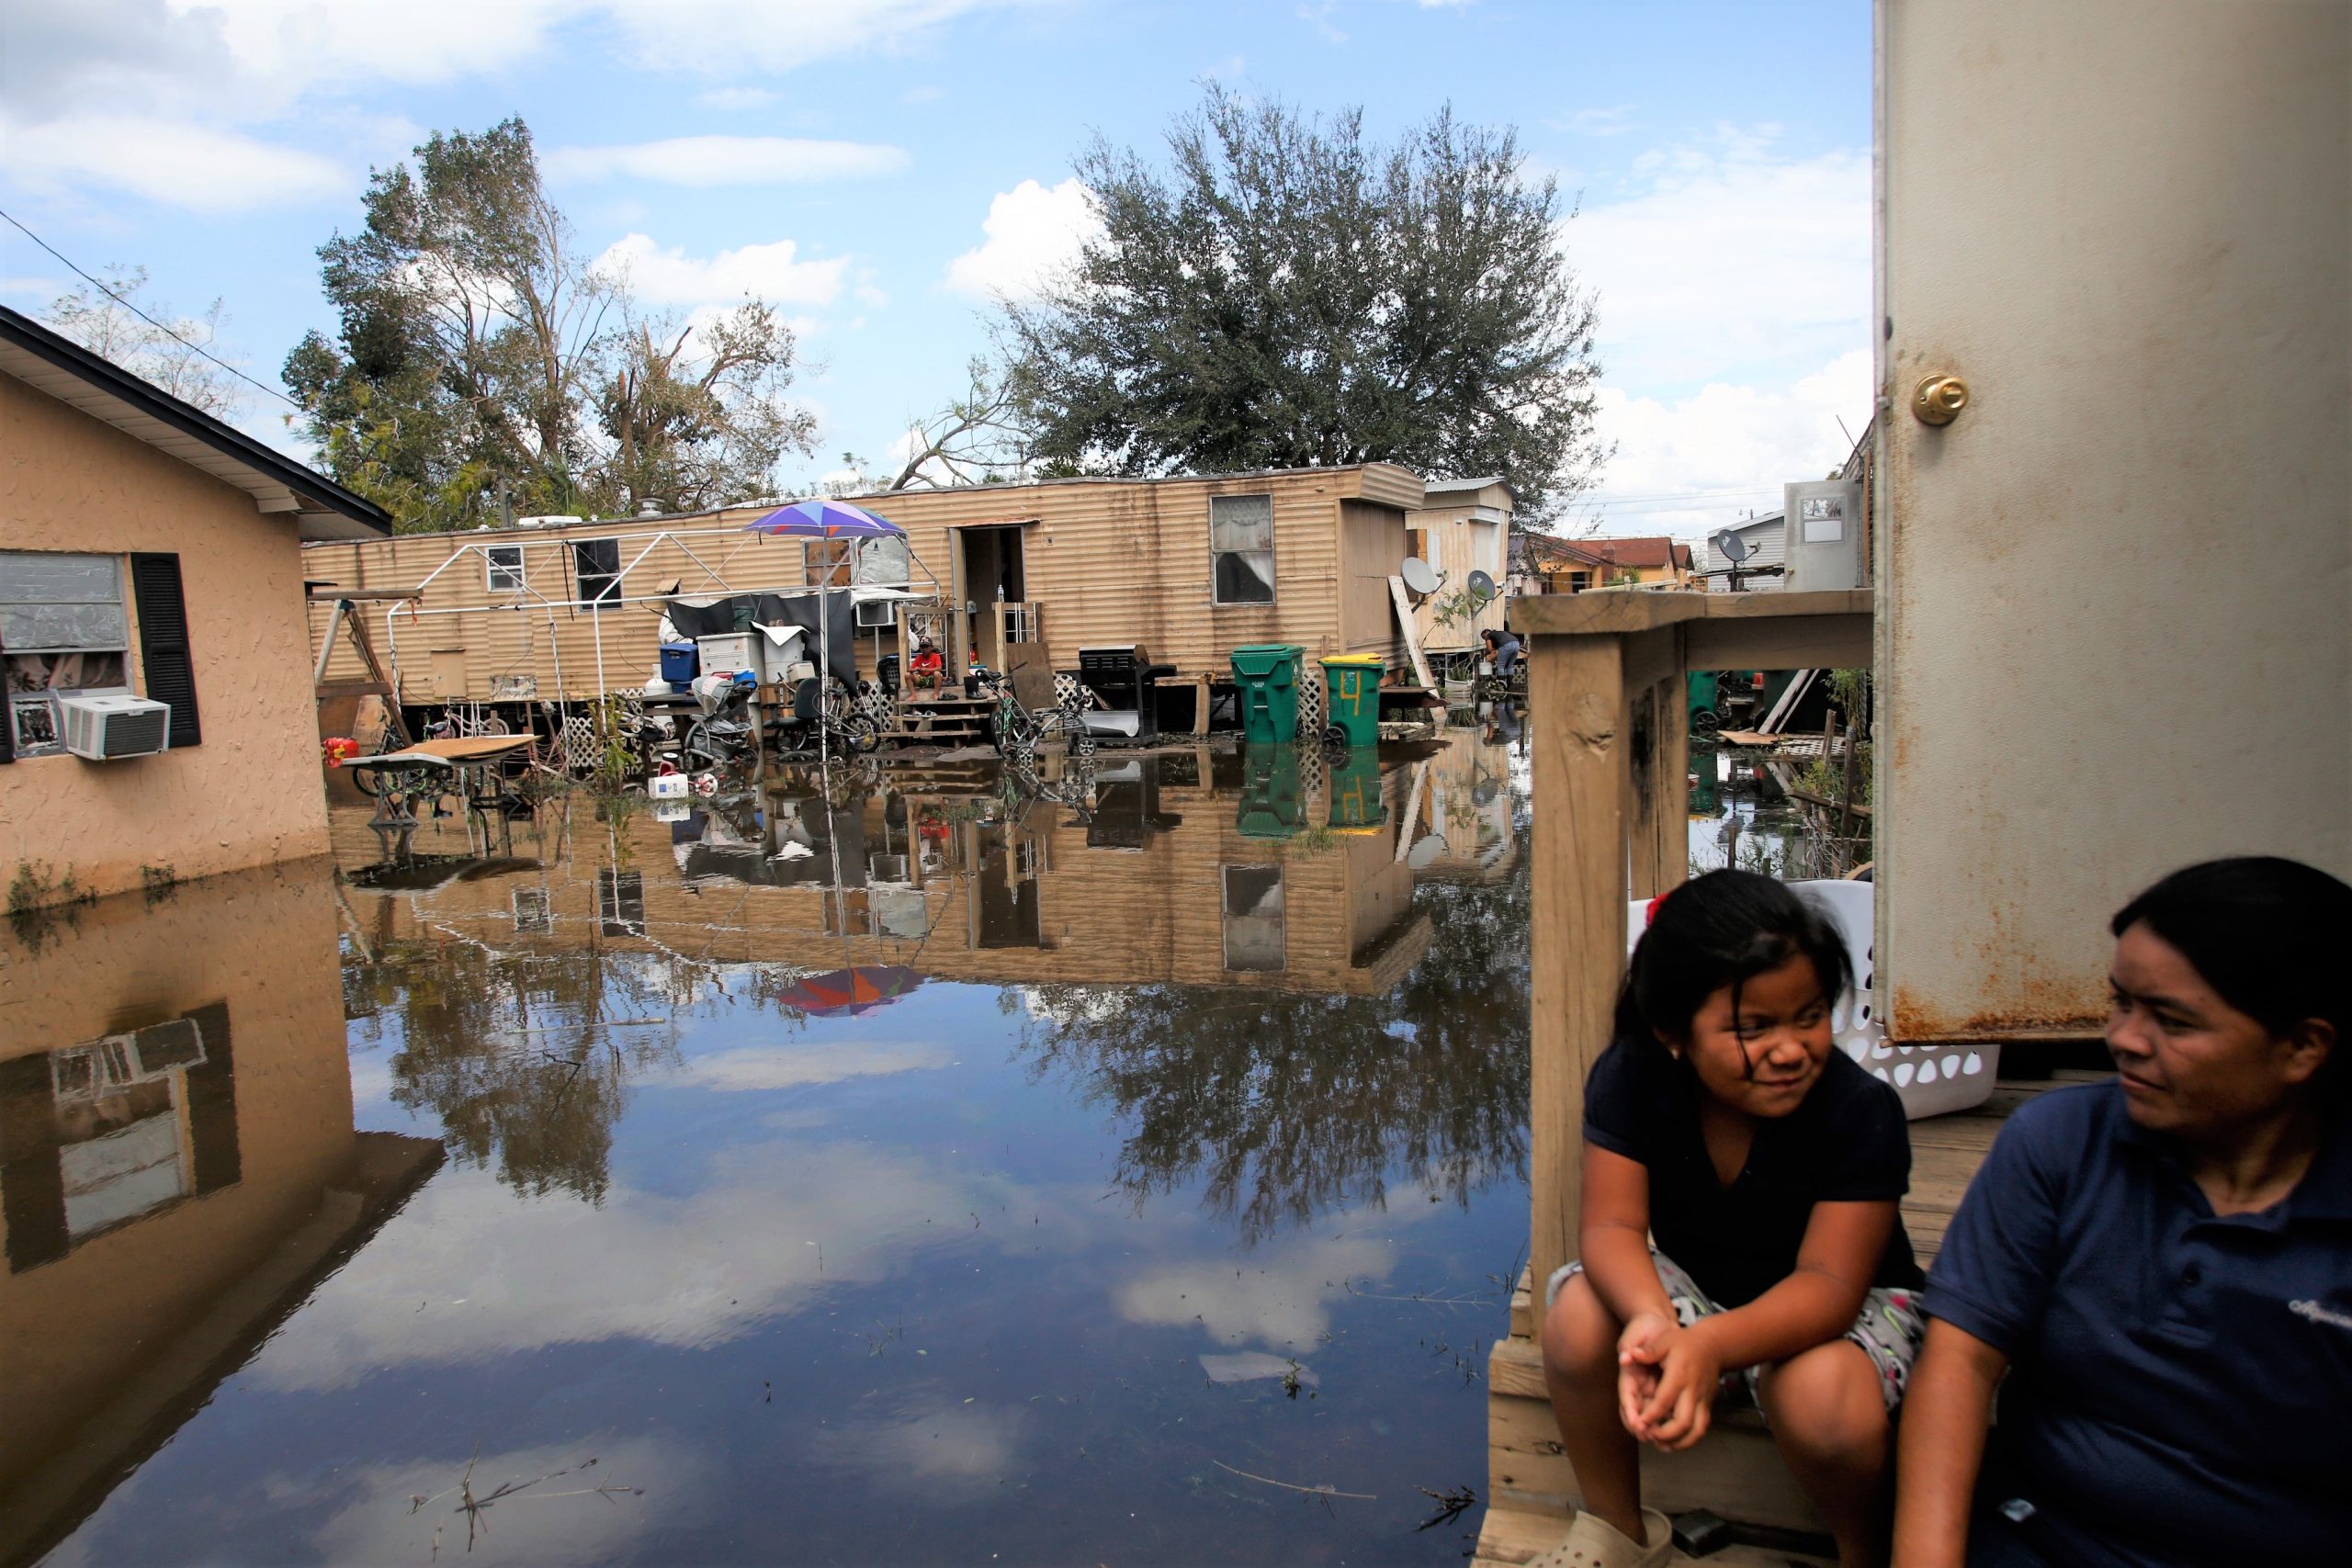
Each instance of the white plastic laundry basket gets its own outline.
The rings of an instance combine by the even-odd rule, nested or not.
[[[1834,1038],[1851,1058],[1896,1089],[1908,1118],[1914,1120],[1973,1108],[1989,1098],[1997,1077],[2000,1048],[1996,1043],[1912,1047],[1890,1043],[1872,1011],[1874,888],[1868,883],[1821,879],[1787,885],[1827,913],[1846,942],[1856,987],[1838,1002],[1831,1016]],[[1646,927],[1648,900],[1633,903],[1628,924],[1629,953]]]

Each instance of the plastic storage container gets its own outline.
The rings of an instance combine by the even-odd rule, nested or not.
[[[1375,748],[1379,738],[1379,691],[1385,673],[1385,662],[1379,655],[1355,654],[1323,657],[1319,661],[1323,669],[1327,690],[1327,724],[1343,733],[1351,749]]]
[[[691,682],[699,671],[698,650],[694,642],[677,642],[660,645],[660,674],[673,692],[684,692],[689,689]]]
[[[1303,666],[1303,649],[1296,645],[1246,645],[1233,649],[1229,660],[1238,690],[1245,739],[1253,742],[1288,742],[1296,739],[1299,682]]]

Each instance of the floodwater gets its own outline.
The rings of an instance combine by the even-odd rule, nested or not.
[[[1009,791],[987,764],[813,782],[796,774],[714,803],[552,801],[519,820],[428,819],[391,862],[363,802],[334,808],[334,858],[116,900],[0,941],[0,1179],[7,1269],[0,1278],[0,1562],[155,1562],[1458,1563],[1480,1513],[1445,1518],[1430,1495],[1485,1488],[1485,1361],[1525,1245],[1527,893],[1524,757],[1469,728],[1347,770],[1202,751],[1102,763],[1091,790]]]

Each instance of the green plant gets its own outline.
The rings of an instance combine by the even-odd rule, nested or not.
[[[70,866],[61,875],[47,862],[28,859],[19,863],[9,886],[8,911],[13,917],[46,908],[85,904],[95,901],[96,892],[82,886]]]

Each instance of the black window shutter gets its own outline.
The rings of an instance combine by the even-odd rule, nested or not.
[[[147,697],[170,706],[169,747],[175,750],[200,743],[200,730],[179,558],[175,553],[132,554],[130,558]]]

